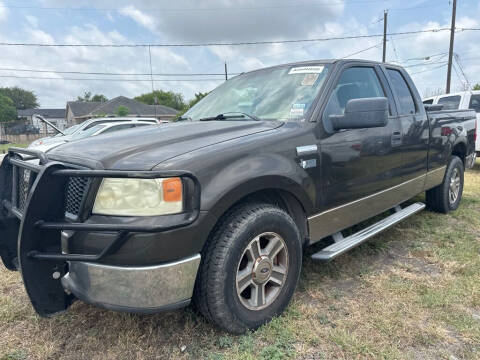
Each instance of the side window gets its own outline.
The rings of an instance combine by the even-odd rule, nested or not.
[[[133,126],[133,124],[127,124],[123,125],[113,126],[109,128],[102,133],[103,134],[114,132],[125,129],[132,128]]]
[[[101,124],[113,122],[112,120],[99,120],[94,122],[93,122],[83,129],[84,130],[86,130],[94,126]],[[125,122],[129,120],[117,120],[119,121],[114,121],[117,122]]]
[[[398,109],[399,115],[415,114],[416,110],[414,99],[410,90],[402,74],[397,70],[391,69],[387,69],[388,76],[391,84],[395,93],[398,98],[400,105],[400,109]]]
[[[455,96],[451,96],[443,97],[438,100],[438,104],[442,104],[443,105],[443,109],[447,110],[455,110],[459,108],[459,105],[461,100],[461,96],[457,95]]]
[[[423,103],[424,104],[428,105],[433,104],[433,99],[427,99],[429,100],[424,100]]]
[[[476,94],[478,95],[472,95],[470,100],[469,109],[473,109],[478,113],[480,113],[480,94]]]
[[[323,115],[323,121],[327,120],[330,115],[343,115],[348,101],[354,99],[363,98],[386,97],[374,68],[368,67],[352,67],[343,71],[334,90],[333,91],[328,102]]]

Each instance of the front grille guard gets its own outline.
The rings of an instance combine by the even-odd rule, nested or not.
[[[43,260],[81,261],[97,262],[118,250],[131,232],[139,233],[146,233],[159,232],[171,230],[191,224],[198,218],[200,206],[200,185],[197,178],[191,173],[187,171],[142,171],[120,170],[91,170],[66,168],[64,164],[56,162],[48,162],[44,153],[34,150],[18,148],[10,148],[8,155],[4,160],[12,164],[12,178],[13,184],[11,194],[11,199],[2,199],[3,206],[20,220],[27,214],[28,208],[36,205],[31,203],[33,191],[43,191],[37,187],[42,182],[48,185],[50,182],[44,181],[46,176],[57,178],[63,178],[65,183],[69,177],[108,178],[131,178],[148,179],[178,177],[190,179],[193,183],[193,192],[191,196],[191,210],[173,223],[164,222],[158,225],[144,224],[140,225],[84,223],[76,222],[64,222],[63,211],[61,217],[56,219],[37,219],[33,224],[34,230],[64,230],[106,232],[118,232],[117,237],[98,254],[64,254],[60,252],[55,253],[32,250],[28,252],[28,258]],[[30,176],[29,193],[22,212],[18,205],[18,183],[19,169],[26,169],[34,172],[37,176]],[[50,189],[44,189],[50,193],[56,192],[58,197],[64,191],[54,191]],[[41,163],[38,165],[27,161],[37,159]],[[65,198],[57,203],[63,205]],[[45,170],[55,167],[52,172]],[[21,155],[28,155],[20,160]],[[173,217],[168,214],[164,217]]]
[[[0,254],[6,267],[11,270],[20,269],[26,291],[36,312],[42,316],[49,316],[67,309],[75,298],[65,291],[60,280],[68,271],[68,262],[77,261],[100,262],[104,257],[117,251],[132,232],[159,232],[173,229],[191,224],[198,218],[200,206],[200,185],[195,176],[188,171],[129,171],[72,169],[70,165],[48,160],[44,153],[28,149],[10,148],[0,167],[0,216]],[[190,180],[185,182],[187,189],[187,212],[180,214],[153,217],[144,221],[140,220],[134,225],[97,224],[65,221],[65,185],[71,176],[79,177],[102,178],[112,177],[152,179],[162,177],[179,177]],[[98,254],[66,254],[62,252],[61,241],[62,230],[109,232],[117,232],[117,237]],[[27,169],[36,174],[32,178],[23,212],[17,205],[17,191],[18,169]],[[38,160],[38,164],[29,161]]]

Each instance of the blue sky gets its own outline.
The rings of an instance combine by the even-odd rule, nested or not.
[[[173,1],[142,0],[133,2],[117,0],[75,1],[45,0],[0,0],[0,42],[100,44],[191,43],[252,41],[319,38],[378,34],[383,31],[383,9],[389,9],[389,33],[450,27],[451,3],[447,0],[295,0],[228,0],[206,1],[182,0]],[[149,76],[118,76],[23,72],[10,69],[122,73],[146,73],[150,72],[148,48],[51,48],[0,46],[0,75],[0,86],[18,86],[35,91],[43,107],[64,107],[66,101],[74,99],[85,91],[104,94],[109,98],[119,95],[132,97],[151,90],[151,82],[130,80],[149,80]],[[152,48],[152,65],[154,73],[222,73],[225,60],[231,73],[246,71],[281,63],[314,59],[343,57],[358,52],[352,57],[381,60],[381,37],[322,42],[237,46],[217,46],[186,48]],[[444,32],[391,36],[387,46],[387,60],[407,66],[422,94],[426,95],[445,87],[449,31]],[[463,31],[456,34],[455,48],[458,58],[453,76],[453,90],[464,88],[467,80],[471,83],[480,82],[480,63],[475,57],[480,51],[480,31]],[[182,92],[186,99],[192,98],[195,92],[211,90],[221,82],[222,75],[205,82],[205,77],[171,76],[173,80],[197,79],[202,81],[161,81],[166,77],[156,76],[154,88]],[[457,27],[480,28],[480,0],[458,0],[457,15]],[[56,79],[27,79],[32,76]],[[22,78],[10,78],[1,76],[17,76]],[[84,80],[93,78],[106,80]]]

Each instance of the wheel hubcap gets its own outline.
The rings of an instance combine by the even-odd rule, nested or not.
[[[450,179],[449,192],[449,198],[450,204],[454,204],[459,196],[461,181],[459,172],[457,168],[455,168],[452,173],[452,175]]]
[[[244,251],[241,257],[237,268],[236,281],[237,294],[242,304],[247,308],[251,310],[260,310],[272,304],[282,289],[288,272],[288,254],[285,242],[281,236],[275,233],[270,232],[257,235],[249,244]]]

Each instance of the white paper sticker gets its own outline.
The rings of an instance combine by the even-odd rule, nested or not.
[[[314,73],[319,74],[323,72],[324,66],[304,66],[302,67],[297,67],[291,68],[288,74],[303,74]]]
[[[316,80],[318,79],[319,75],[318,73],[308,73],[307,75],[306,73],[301,83],[302,86],[313,86]]]
[[[305,107],[305,104],[295,103],[297,104],[292,104],[290,112],[290,116],[303,116]]]

